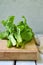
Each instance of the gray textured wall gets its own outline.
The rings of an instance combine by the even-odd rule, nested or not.
[[[2,20],[2,19],[6,19],[9,15],[15,15],[17,19],[16,19],[16,21],[21,19],[20,18],[22,15],[25,15],[26,16],[28,22],[27,22],[32,28],[34,32],[36,32],[36,33],[43,33],[43,0],[0,0],[0,20]],[[0,30],[3,30],[3,28],[2,25],[0,24]],[[17,23],[17,22],[16,23]]]

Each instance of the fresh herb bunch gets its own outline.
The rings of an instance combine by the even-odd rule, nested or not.
[[[29,42],[33,39],[34,35],[33,31],[32,30],[27,24],[27,22],[25,16],[23,16],[21,17],[25,20],[19,22],[18,25],[14,24],[14,22],[15,16],[9,16],[7,20],[2,20],[1,22],[6,29],[5,31],[1,32],[0,33],[0,39],[4,39],[8,40],[7,47],[9,48],[13,46],[20,48],[18,47],[24,47],[24,45],[28,42]]]

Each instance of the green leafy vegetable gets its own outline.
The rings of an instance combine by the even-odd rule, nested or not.
[[[0,32],[0,39],[8,39],[9,32],[7,31],[3,31],[5,32]]]
[[[12,34],[10,34],[8,38],[12,43],[13,47],[14,46],[16,45],[16,41]]]
[[[33,30],[32,32],[32,28],[29,27],[27,23],[27,21],[25,17],[26,16],[22,16],[22,19],[24,20],[20,21],[19,22],[17,25],[15,24],[14,23],[15,16],[9,16],[7,20],[3,20],[1,21],[3,25],[6,29],[5,31],[1,32],[0,33],[0,39],[4,39],[8,40],[7,47],[9,48],[13,46],[20,48],[18,47],[24,47],[24,45],[28,42],[29,42],[33,39],[34,35]]]
[[[2,24],[5,26],[6,30],[10,31],[8,32],[11,33],[14,31],[15,24],[14,26],[14,20],[15,16],[10,16],[6,21],[2,20]]]
[[[14,34],[15,38],[16,38],[18,43],[21,43],[22,41],[22,39],[20,34],[20,30],[21,29],[17,28],[17,32],[15,33]]]
[[[21,17],[25,20],[23,21],[21,21],[18,25],[19,29],[20,27],[21,33],[22,40],[24,40],[26,41],[24,42],[29,41],[33,38],[33,34],[32,29],[28,26],[26,22],[26,18],[23,16]]]

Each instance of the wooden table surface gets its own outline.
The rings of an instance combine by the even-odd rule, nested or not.
[[[30,42],[26,44],[24,49],[19,48],[19,49],[14,47],[10,48],[7,48],[7,41],[5,40],[0,40],[0,60],[37,60],[37,52],[38,52],[37,48],[35,44],[35,41],[33,40]]]

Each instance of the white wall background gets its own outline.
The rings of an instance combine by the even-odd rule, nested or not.
[[[16,20],[16,24],[18,19],[19,20],[22,15],[25,15],[26,19],[27,17],[27,22],[32,28],[34,32],[39,33],[43,33],[43,0],[0,0],[0,20],[5,19],[9,16],[11,15],[15,15],[17,19]],[[0,22],[0,31],[4,29],[3,28]]]

